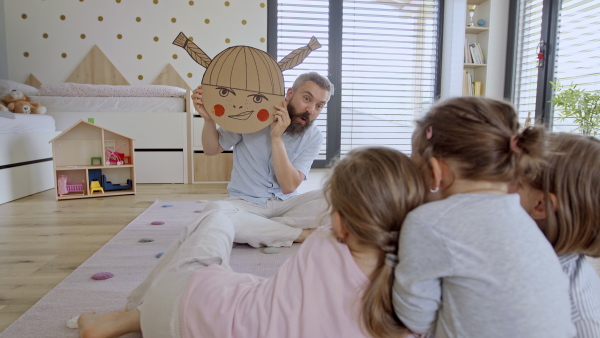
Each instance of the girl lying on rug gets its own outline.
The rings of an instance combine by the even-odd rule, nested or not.
[[[396,150],[380,147],[355,149],[336,164],[324,188],[332,219],[331,227],[320,228],[309,237],[294,256],[288,259],[273,277],[266,279],[249,274],[235,273],[228,266],[234,234],[233,226],[227,217],[214,211],[205,211],[198,220],[186,227],[179,238],[161,258],[146,280],[129,295],[127,310],[101,314],[89,312],[80,315],[78,322],[81,337],[116,337],[131,332],[142,332],[145,337],[351,337],[367,336],[388,337],[407,337],[412,335],[394,315],[391,297],[393,271],[397,261],[398,232],[407,213],[423,202],[425,191],[422,175],[409,158]]]

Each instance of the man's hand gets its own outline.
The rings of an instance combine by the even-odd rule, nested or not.
[[[194,106],[194,108],[198,111],[199,115],[203,117],[206,123],[206,121],[212,121],[212,117],[210,115],[206,110],[203,104],[202,97],[202,87],[201,85],[192,91],[192,95],[191,96]]]
[[[287,103],[284,99],[281,106],[275,106],[276,110],[274,114],[274,119],[271,125],[271,138],[280,138],[283,134],[291,122],[287,108]]]

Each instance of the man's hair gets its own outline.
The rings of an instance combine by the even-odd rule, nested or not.
[[[545,130],[540,127],[531,127],[519,132],[518,116],[510,103],[494,99],[475,97],[458,97],[439,102],[418,122],[412,138],[412,150],[414,159],[422,166],[426,166],[430,158],[450,159],[456,161],[459,167],[457,175],[470,180],[485,180],[497,182],[512,182],[515,178],[532,177],[542,168],[545,145]]]
[[[334,92],[334,86],[327,77],[321,75],[316,72],[307,72],[309,73],[304,73],[298,76],[294,82],[292,87],[295,91],[306,82],[311,81],[317,84],[321,88],[329,92],[330,96],[333,96]]]
[[[378,267],[370,278],[370,285],[366,288],[362,301],[362,324],[371,337],[395,337],[402,336],[409,332],[396,316],[392,306],[391,292],[394,275],[394,267],[385,263],[386,254],[397,254],[400,228],[408,212],[423,203],[425,194],[425,186],[422,175],[414,163],[404,154],[394,149],[382,147],[366,147],[352,150],[342,159],[336,163],[329,178],[324,185],[325,196],[331,211],[338,212],[343,221],[344,229],[355,237],[362,245],[379,249]]]
[[[549,135],[549,154],[547,158],[547,164],[541,174],[536,177],[531,183],[534,188],[544,191],[547,216],[546,221],[537,223],[542,231],[553,246],[558,255],[573,253],[583,254],[595,257],[600,257],[600,140],[575,134],[561,133],[555,133]],[[555,194],[558,202],[556,213],[549,198],[550,193]]]

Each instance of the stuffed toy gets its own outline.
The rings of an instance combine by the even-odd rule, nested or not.
[[[40,104],[36,103],[30,102],[30,98],[19,91],[14,90],[2,98],[2,102],[5,104],[9,111],[14,113],[33,114],[46,114],[46,108]]]
[[[7,107],[3,104],[2,103],[1,101],[0,104],[0,111],[9,111]]]

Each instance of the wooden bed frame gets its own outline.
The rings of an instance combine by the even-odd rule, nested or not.
[[[186,89],[186,98],[185,111],[164,113],[117,112],[47,112],[56,119],[57,130],[64,130],[80,120],[88,121],[91,117],[95,124],[135,139],[136,177],[138,183],[191,183],[191,177],[189,160],[191,156],[190,149],[190,138],[189,115],[193,110],[191,99],[191,91],[188,85],[171,65],[167,65],[152,84],[174,86]],[[129,83],[98,47],[94,46],[82,61],[68,77],[66,82],[101,85],[129,85]],[[41,84],[33,74],[28,79],[28,84],[35,86]]]

